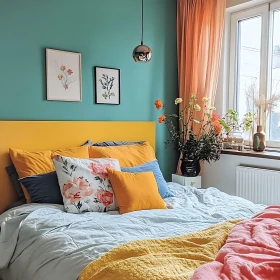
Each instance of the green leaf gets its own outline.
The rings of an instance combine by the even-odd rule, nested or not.
[[[226,132],[230,132],[230,128],[228,124],[223,120],[219,120],[219,122],[226,131]]]
[[[168,115],[171,117],[180,117],[176,114],[170,114],[172,115]]]
[[[237,111],[235,111],[231,109],[229,109],[229,113],[233,115],[237,115]]]

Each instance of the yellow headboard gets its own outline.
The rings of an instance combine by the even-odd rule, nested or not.
[[[48,150],[79,146],[90,139],[94,142],[103,141],[135,141],[146,140],[155,148],[155,122],[119,122],[87,121],[0,121],[0,210],[1,214],[6,207],[17,200],[17,196],[15,191],[6,172],[5,167],[12,164],[8,152],[10,148],[18,148],[29,151]]]

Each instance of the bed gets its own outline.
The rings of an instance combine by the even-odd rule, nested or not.
[[[4,280],[57,279],[63,280],[78,279],[81,272],[86,265],[111,249],[121,244],[134,240],[171,237],[197,231],[226,220],[241,218],[250,218],[265,208],[261,205],[256,205],[241,198],[229,196],[212,187],[206,190],[199,190],[195,188],[187,188],[170,182],[169,187],[176,196],[172,198],[167,198],[166,203],[175,209],[165,210],[152,210],[132,212],[121,216],[117,212],[99,213],[89,213],[80,215],[65,213],[62,206],[54,205],[24,205],[5,212],[0,218],[1,227],[0,260],[1,274]]]
[[[88,212],[81,215],[66,213],[63,206],[52,204],[27,204],[10,209],[0,215],[0,276],[5,280],[59,279],[61,280],[78,279],[81,273],[86,266],[120,245],[137,240],[148,240],[170,238],[202,230],[228,220],[249,219],[265,209],[265,205],[257,205],[244,199],[228,195],[214,188],[198,189],[191,187],[186,187],[173,183],[168,183],[168,189],[175,196],[164,199],[168,210],[150,210],[136,211],[121,215],[116,210],[105,213]],[[114,140],[135,140],[146,139],[155,147],[154,123],[144,122],[133,123],[55,122],[0,122],[0,129],[6,131],[6,135],[1,139],[0,152],[0,168],[2,184],[0,193],[7,193],[0,198],[2,211],[7,205],[15,200],[15,195],[2,169],[10,162],[7,153],[9,146],[19,145],[23,148],[30,149],[58,148],[66,145],[70,147],[89,138],[99,141],[111,139],[110,135],[114,135]],[[65,137],[70,129],[83,131],[76,139]],[[102,137],[96,138],[92,132],[105,125],[107,129]],[[14,138],[21,135],[18,139]]]

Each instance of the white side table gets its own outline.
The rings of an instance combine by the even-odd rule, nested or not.
[[[201,188],[201,176],[193,177],[187,177],[180,175],[176,174],[172,174],[172,182],[174,182],[184,186],[190,186],[198,188]]]

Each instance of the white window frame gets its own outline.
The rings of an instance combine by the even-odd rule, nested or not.
[[[273,45],[273,29],[272,27],[274,23],[274,11],[276,10],[280,10],[280,1],[275,1],[277,2],[270,3],[270,7],[269,16],[270,17],[269,22],[269,29],[268,52],[268,72],[267,92],[270,91],[271,83],[270,85],[272,70],[272,65]],[[270,147],[280,148],[280,141],[275,141],[269,140],[265,142],[267,142],[267,146]],[[270,115],[267,121],[267,133],[269,137],[270,129]]]
[[[277,1],[268,3],[261,5],[249,8],[241,11],[230,14],[230,34],[228,48],[229,53],[228,92],[228,96],[227,109],[237,109],[237,76],[239,40],[238,35],[238,23],[243,20],[254,17],[261,16],[262,18],[261,52],[260,57],[260,92],[264,92],[268,93],[270,88],[270,84],[269,83],[271,75],[272,51],[273,37],[272,39],[273,29],[272,27],[273,23],[273,19],[274,11],[280,9],[280,1],[278,0]],[[280,148],[280,141],[267,141],[267,146]],[[269,134],[269,118],[266,125],[268,134]]]
[[[237,84],[238,48],[238,23],[243,20],[254,17],[261,16],[268,23],[269,4],[265,4],[260,6],[232,14],[231,19],[231,32],[230,55],[229,90],[229,108],[236,110],[236,102],[237,98],[236,94],[237,90]],[[266,91],[267,67],[267,53],[268,29],[268,24],[262,24],[262,30],[261,49],[260,62],[262,66],[260,72],[260,91]]]

